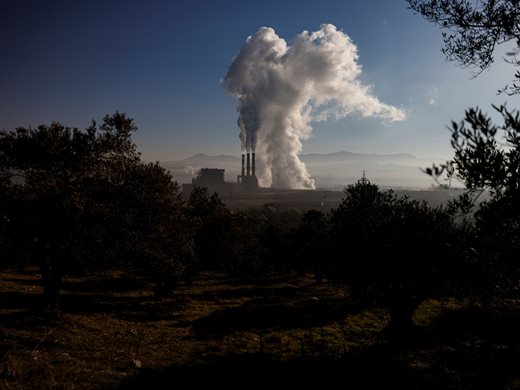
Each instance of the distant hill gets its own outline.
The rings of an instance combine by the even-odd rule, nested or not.
[[[364,170],[371,181],[382,186],[393,187],[423,188],[432,186],[433,180],[419,170],[432,165],[432,161],[438,163],[443,161],[437,158],[420,158],[408,153],[392,154],[364,154],[345,151],[340,151],[334,153],[320,154],[316,153],[304,154],[300,156],[319,187],[328,188],[341,188],[357,180]],[[226,169],[226,181],[236,181],[236,177],[240,174],[241,164],[241,156],[223,155],[212,156],[204,154],[197,154],[182,160],[161,162],[161,165],[170,170],[175,179],[182,183],[189,183],[196,174],[198,170],[205,167]]]
[[[378,154],[362,154],[345,151],[325,154],[303,154],[301,157],[302,161],[309,163],[328,163],[335,162],[358,161],[363,161],[406,162],[417,160],[417,157],[410,154],[386,154],[382,155]]]
[[[241,158],[239,157],[228,155],[223,155],[211,156],[204,154],[197,154],[178,162],[190,165],[198,165],[210,163],[213,164],[235,164],[241,161]]]

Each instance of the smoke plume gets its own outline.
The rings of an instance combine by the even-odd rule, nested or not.
[[[304,31],[297,36],[291,47],[270,28],[262,26],[254,36],[248,37],[239,54],[233,61],[222,83],[225,88],[239,100],[238,110],[239,114],[238,123],[243,152],[256,151],[258,163],[257,173],[260,185],[296,189],[315,188],[314,181],[298,156],[302,149],[301,141],[307,139],[312,131],[311,122],[325,120],[330,117],[341,118],[353,113],[365,117],[378,117],[386,121],[403,121],[406,113],[399,109],[381,102],[372,94],[370,86],[363,85],[358,79],[362,71],[358,61],[357,48],[348,36],[331,24],[323,24],[319,30],[311,33]]]

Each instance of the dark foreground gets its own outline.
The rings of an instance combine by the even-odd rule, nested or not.
[[[262,189],[257,192],[246,192],[224,193],[219,194],[225,205],[231,210],[255,208],[269,206],[279,210],[297,210],[302,211],[315,210],[319,210],[326,213],[333,209],[338,207],[345,195],[344,191],[336,190],[291,190],[269,189]],[[397,188],[392,190],[399,196],[406,196],[413,200],[426,201],[431,206],[438,206],[456,198],[464,192],[460,189],[440,189],[436,188],[424,189],[411,189]]]
[[[181,286],[171,297],[156,299],[146,281],[127,279],[123,274],[107,274],[66,279],[61,301],[61,312],[51,314],[37,310],[40,287],[38,279],[31,274],[6,271],[0,273],[0,388],[12,389],[45,388],[180,388],[210,382],[234,384],[243,388],[278,385],[319,384],[321,388],[332,388],[335,381],[356,388],[520,388],[520,309],[514,301],[484,307],[451,300],[425,302],[414,315],[416,328],[400,338],[388,338],[382,331],[388,319],[382,310],[363,310],[350,303],[342,288],[326,283],[317,286],[310,277],[278,276],[261,280],[232,280],[222,275],[204,274],[191,286]]]

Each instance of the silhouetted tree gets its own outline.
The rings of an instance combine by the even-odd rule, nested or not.
[[[44,295],[46,304],[50,309],[56,306],[62,275],[66,267],[70,267],[79,253],[75,249],[81,236],[81,219],[88,196],[85,190],[91,187],[84,183],[96,180],[108,169],[106,161],[110,161],[110,155],[117,153],[117,146],[123,146],[122,153],[129,152],[129,158],[135,158],[134,150],[126,150],[126,144],[120,142],[123,134],[132,131],[132,123],[128,129],[125,119],[116,114],[118,121],[117,128],[106,123],[102,135],[98,137],[96,124],[92,124],[85,132],[56,123],[36,128],[18,128],[14,131],[0,133],[0,167],[4,175],[14,179],[19,178],[18,184],[13,183],[11,195],[24,196],[21,201],[18,215],[12,215],[10,219],[13,226],[19,229],[14,233],[20,237],[24,236],[40,266],[44,282]]]
[[[297,266],[300,274],[307,269],[312,270],[315,274],[316,281],[321,284],[326,268],[329,254],[330,240],[329,241],[330,226],[328,218],[321,211],[315,210],[310,210],[304,214],[298,230],[296,250],[299,255]]]
[[[265,230],[267,218],[263,213],[263,209],[251,209],[233,213],[233,224],[234,228],[233,237],[233,256],[229,257],[225,264],[225,270],[235,277],[252,276],[260,276],[266,272],[272,262],[269,258],[269,250],[262,245]]]
[[[195,246],[198,259],[199,265],[208,269],[219,270],[225,269],[227,264],[233,262],[233,258],[236,256],[237,244],[235,233],[233,217],[216,192],[210,195],[207,189],[203,187],[195,187],[190,196],[188,202],[189,213],[194,218],[195,228]]]
[[[449,60],[454,60],[464,67],[472,67],[475,71],[475,75],[490,67],[494,61],[496,46],[512,41],[517,45],[508,54],[509,59],[505,60],[516,66],[520,66],[520,60],[516,57],[520,52],[520,0],[485,0],[472,2],[465,0],[407,0],[411,8],[419,13],[429,21],[437,24],[448,32],[443,32],[445,46],[443,52]],[[501,90],[511,95],[520,93],[520,70],[513,75],[515,80],[511,86],[506,86]]]
[[[451,143],[454,150],[454,158],[448,163],[455,168],[456,176],[468,187],[468,193],[452,203],[453,209],[467,212],[475,206],[476,199],[484,192],[489,192],[491,196],[489,200],[482,202],[475,214],[476,232],[478,236],[477,255],[485,272],[488,287],[495,286],[501,291],[515,291],[520,279],[520,265],[517,260],[520,254],[520,207],[518,201],[520,194],[520,114],[516,111],[510,111],[502,106],[495,108],[503,117],[503,124],[498,126],[492,123],[491,119],[479,110],[469,109],[466,113],[465,120],[458,124],[453,121],[451,127]]]
[[[2,185],[6,190],[3,196],[13,209],[2,208],[1,218],[9,224],[11,252],[31,258],[40,266],[43,280],[45,305],[51,309],[56,307],[63,274],[89,267],[111,267],[117,264],[136,264],[136,260],[165,264],[190,253],[190,248],[178,224],[189,231],[188,225],[178,220],[181,203],[180,193],[168,174],[158,166],[142,164],[130,136],[136,129],[132,120],[117,112],[113,115],[105,117],[99,126],[94,122],[84,131],[56,123],[36,128],[19,128],[12,132],[0,131],[0,176],[9,182]]]
[[[9,247],[9,240],[8,236],[10,221],[8,215],[8,211],[12,209],[12,205],[8,204],[9,200],[9,196],[7,196],[8,191],[10,191],[10,182],[7,177],[0,176],[0,265],[7,265],[13,259],[9,259],[8,249]]]
[[[119,263],[124,265],[131,262],[137,269],[141,269],[150,276],[157,284],[156,292],[158,296],[170,293],[178,281],[191,277],[196,262],[194,236],[195,230],[192,218],[188,215],[179,185],[173,179],[170,173],[156,163],[142,164],[130,164],[125,170],[124,179],[118,187],[114,204],[118,209],[118,213],[114,215],[117,219],[119,226],[116,240],[111,240],[112,248],[117,248],[118,252]]]
[[[297,232],[298,227],[301,221],[301,212],[294,210],[277,210],[272,204],[268,204],[257,210],[258,215],[261,219],[258,225],[258,234],[260,238],[259,243],[264,253],[263,263],[265,267],[265,271],[288,272],[294,270],[298,263],[296,246]]]
[[[411,325],[411,317],[419,305],[428,297],[432,297],[447,292],[456,277],[455,268],[464,269],[453,260],[455,255],[453,246],[456,242],[454,235],[454,226],[450,214],[440,208],[429,208],[426,203],[397,197],[392,191],[380,191],[376,185],[364,181],[346,188],[345,197],[337,209],[331,215],[332,230],[331,237],[336,253],[328,274],[332,278],[347,284],[354,298],[363,304],[372,304],[387,308],[391,318],[388,328],[400,332]]]
[[[455,153],[454,158],[443,165],[425,171],[435,177],[447,170],[451,175],[455,175],[468,187],[468,192],[451,204],[452,209],[466,213],[473,209],[480,194],[489,190],[492,199],[482,203],[475,215],[476,235],[474,255],[486,276],[482,278],[488,285],[479,284],[486,291],[488,286],[497,286],[497,291],[517,292],[520,281],[520,267],[517,259],[520,253],[520,230],[518,223],[520,212],[518,201],[520,182],[520,125],[519,112],[502,107],[495,107],[504,120],[502,125],[494,125],[489,117],[477,109],[467,109],[464,121],[451,124],[451,143]],[[498,45],[513,41],[516,46],[509,52],[507,61],[516,66],[520,66],[520,61],[517,57],[520,52],[520,0],[486,0],[472,3],[464,0],[407,0],[411,8],[420,13],[428,20],[450,31],[443,34],[445,43],[443,51],[449,59],[454,60],[463,66],[475,67],[478,73],[491,66],[494,60],[495,50]],[[514,76],[516,81],[501,90],[511,95],[520,94],[520,70]]]

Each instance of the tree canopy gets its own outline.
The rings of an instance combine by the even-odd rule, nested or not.
[[[447,59],[455,61],[462,66],[472,68],[475,76],[492,65],[495,59],[497,46],[512,42],[517,47],[512,47],[507,53],[506,61],[515,66],[520,66],[520,59],[516,57],[520,52],[520,0],[485,0],[479,1],[457,0],[407,0],[411,9],[419,13],[429,21],[439,25],[442,29],[447,30],[443,35],[445,45],[442,51],[446,55]],[[499,90],[511,95],[520,93],[520,70],[514,74],[514,82]]]
[[[46,303],[49,308],[56,306],[62,275],[67,272],[77,272],[84,269],[105,268],[123,264],[137,266],[161,276],[161,280],[177,276],[182,270],[181,263],[190,259],[193,248],[179,187],[165,170],[156,164],[143,164],[130,135],[136,130],[133,120],[118,111],[113,115],[105,117],[100,125],[94,122],[84,131],[54,123],[33,128],[18,128],[13,131],[0,131],[0,173],[2,192],[0,211],[2,230],[7,232],[10,243],[7,258],[39,265],[44,281]]]
[[[469,191],[451,203],[452,209],[466,214],[475,208],[477,198],[487,190],[491,197],[480,204],[474,215],[476,241],[475,256],[487,272],[488,277],[502,294],[518,294],[518,285],[520,278],[520,267],[517,260],[520,253],[520,234],[518,197],[520,193],[520,118],[519,111],[509,109],[505,106],[493,106],[502,118],[502,124],[497,125],[477,107],[466,110],[465,118],[461,122],[452,121],[450,128],[454,157],[444,165],[428,168],[425,172],[436,179],[446,170],[450,176],[457,176]],[[498,45],[507,44],[512,46],[505,59],[514,66],[520,66],[520,12],[520,0],[483,0],[474,2],[465,0],[407,0],[411,8],[442,28],[449,31],[443,33],[445,45],[443,51],[449,60],[454,60],[462,66],[472,67],[477,75],[492,65]],[[520,71],[516,71],[512,84],[498,91],[511,95],[520,94]]]
[[[465,261],[456,248],[457,237],[459,233],[450,214],[444,208],[431,208],[425,203],[398,196],[391,191],[381,191],[378,186],[368,182],[360,182],[346,187],[344,200],[331,215],[331,238],[335,253],[329,272],[330,277],[349,286],[354,297],[363,304],[372,304],[387,308],[392,316],[390,327],[401,330],[410,324],[412,314],[425,298],[449,293],[460,280],[460,274],[467,269]]]

